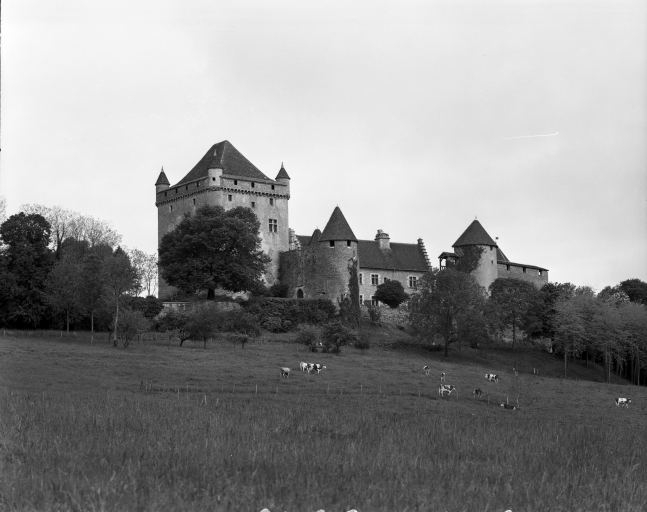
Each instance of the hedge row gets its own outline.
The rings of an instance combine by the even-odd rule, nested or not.
[[[246,310],[257,318],[261,326],[265,329],[272,332],[286,332],[300,324],[320,324],[325,323],[336,316],[336,308],[330,300],[326,299],[289,299],[260,297],[249,301],[245,306]]]

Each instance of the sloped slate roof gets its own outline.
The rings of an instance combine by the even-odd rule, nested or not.
[[[497,246],[496,242],[488,234],[476,218],[468,227],[453,245],[453,247],[476,245],[482,245]]]
[[[419,244],[390,243],[390,250],[381,250],[378,242],[369,240],[360,240],[358,243],[358,251],[360,267],[362,268],[415,271],[426,272],[428,269],[424,255]]]
[[[160,185],[170,185],[170,183],[165,173],[164,172],[163,167],[162,169],[155,184],[155,186]]]
[[[196,165],[175,186],[176,186],[208,176],[208,169],[213,168],[221,168],[224,175],[230,175],[253,179],[273,181],[259,170],[232,145],[229,141],[226,140],[213,145]]]
[[[357,240],[349,225],[339,207],[337,206],[334,210],[320,237],[319,241],[342,240],[346,240],[357,241]]]
[[[281,167],[275,179],[277,180],[282,179],[286,179],[290,180],[290,178],[282,163],[281,166]]]
[[[506,255],[502,252],[500,248],[497,247],[497,261],[500,262],[507,262],[509,261]]]

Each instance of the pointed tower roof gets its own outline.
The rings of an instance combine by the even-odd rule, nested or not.
[[[155,184],[155,186],[162,185],[170,185],[170,183],[167,177],[164,172],[163,168],[163,166]]]
[[[320,237],[320,241],[341,240],[349,240],[357,242],[357,239],[351,229],[339,207],[337,206],[334,210]]]
[[[229,142],[225,140],[214,145],[209,149],[198,163],[175,186],[206,177],[210,168],[221,168],[224,175],[228,175],[237,176],[250,179],[273,181],[260,171]]]
[[[488,234],[476,218],[467,228],[453,245],[453,247],[476,245],[480,245],[497,246],[497,244]]]
[[[281,167],[275,179],[276,180],[282,179],[286,179],[290,180],[290,178],[284,167],[283,162],[281,163]]]

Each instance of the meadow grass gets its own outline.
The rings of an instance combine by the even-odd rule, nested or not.
[[[281,342],[249,343],[244,349],[227,342],[211,343],[207,349],[150,344],[115,350],[111,345],[51,339],[0,337],[0,510],[195,511],[257,511],[266,506],[273,511],[344,511],[354,507],[361,511],[644,511],[647,498],[647,389],[522,374],[515,378],[510,368],[489,367],[500,355],[480,367],[478,356],[468,364],[414,351],[344,349],[341,355],[313,354],[298,345]],[[447,382],[458,386],[458,396],[439,400],[436,392],[440,371],[447,371]],[[305,375],[297,370],[299,360],[324,363],[328,368],[320,375]],[[613,402],[615,396],[632,396],[632,408],[617,408]],[[502,376],[498,385],[485,382],[482,373],[493,370]],[[502,410],[497,403],[518,398],[520,410]],[[287,379],[280,378],[279,366],[292,366],[294,374]],[[478,385],[488,397],[477,401],[469,393]],[[424,363],[432,367],[431,377],[421,373]],[[546,368],[553,363],[543,355]]]

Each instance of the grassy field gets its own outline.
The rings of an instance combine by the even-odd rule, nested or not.
[[[243,347],[225,341],[180,347],[162,342],[132,344],[126,351],[103,342],[90,345],[83,336],[74,339],[6,335],[0,338],[0,510],[151,511],[259,511],[265,506],[274,511],[381,511],[644,511],[647,500],[647,388],[593,382],[599,375],[574,364],[573,373],[579,380],[560,380],[561,362],[532,349],[511,354],[508,350],[475,351],[468,348],[446,360],[439,354],[392,343],[363,352],[345,347],[341,355],[313,354],[279,336],[274,341],[252,342]],[[438,375],[447,371],[447,382],[456,385],[459,395],[444,400],[437,397]],[[305,375],[297,370],[301,360],[324,363],[328,368],[319,375]],[[630,396],[634,402],[628,409],[615,407],[616,396]],[[499,384],[487,383],[482,375],[492,371],[502,376]],[[280,366],[290,366],[294,373],[286,380],[279,376]],[[497,405],[507,399],[521,408],[509,411]],[[488,394],[480,401],[470,396],[475,386]],[[433,369],[428,378],[421,370],[425,363]],[[520,372],[517,378],[511,371],[515,360]],[[533,376],[532,367],[540,368],[540,376]]]

